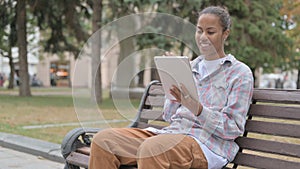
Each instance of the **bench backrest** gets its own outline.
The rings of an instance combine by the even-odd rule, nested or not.
[[[259,168],[276,168],[280,169],[284,168],[293,169],[300,169],[300,90],[283,90],[261,89],[255,89],[253,95],[253,102],[250,107],[244,135],[236,139],[241,149],[233,162],[226,167],[231,168],[237,168],[238,165]],[[136,120],[131,127],[146,128],[144,127],[152,126],[161,128],[167,124],[163,122],[162,115],[162,110],[164,102],[164,92],[159,82],[153,80],[148,87],[141,101],[138,115]]]

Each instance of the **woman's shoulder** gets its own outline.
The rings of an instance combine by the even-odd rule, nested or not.
[[[229,55],[232,59],[231,58],[232,62],[232,68],[235,70],[240,72],[241,73],[248,73],[252,74],[252,72],[249,66],[245,63],[237,59],[234,55],[230,54]]]

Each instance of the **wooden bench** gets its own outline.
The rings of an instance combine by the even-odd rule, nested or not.
[[[285,90],[263,89],[255,89],[253,95],[253,102],[250,107],[244,135],[239,137],[235,140],[240,145],[240,150],[232,163],[228,164],[226,168],[238,168],[242,167],[259,168],[286,169],[300,169],[300,90]],[[135,120],[129,127],[146,128],[144,127],[152,126],[161,128],[164,125],[162,117],[162,108],[164,101],[164,93],[160,83],[156,81],[152,81],[146,89],[142,98],[137,116]],[[94,133],[101,129],[86,129],[78,128],[69,132],[65,137],[62,143],[62,154],[66,160],[66,168],[73,168],[77,169],[81,167],[88,168],[89,153],[90,149],[89,146]],[[121,166],[121,168],[137,168],[133,166]]]

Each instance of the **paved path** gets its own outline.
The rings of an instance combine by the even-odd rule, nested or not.
[[[51,143],[45,141],[14,134],[0,132],[0,169],[64,169],[64,160],[61,154],[60,144]]]
[[[0,147],[0,169],[63,169],[64,165],[61,163],[54,162],[46,159],[39,156],[36,156],[9,149],[8,148]]]

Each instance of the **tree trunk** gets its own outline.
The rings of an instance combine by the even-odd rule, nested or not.
[[[11,47],[8,52],[9,63],[10,69],[9,82],[8,89],[13,89],[14,87],[14,81],[15,75],[14,77],[15,71],[15,67],[13,61],[12,53],[11,51]]]
[[[137,86],[140,87],[144,87],[144,75],[145,71],[143,70],[139,72],[137,76],[138,76],[138,82]]]
[[[297,89],[300,89],[300,69],[298,69],[297,83]]]
[[[155,80],[159,80],[160,82],[160,78],[158,72],[156,68],[154,70],[154,66],[155,68],[156,66],[154,62],[154,59],[152,59],[151,62],[151,68],[152,66],[151,71],[151,79],[150,77],[151,81]]]
[[[254,74],[254,78],[255,76],[254,81],[254,87],[257,88],[259,87],[261,74],[260,72],[260,68],[259,67],[255,69]]]
[[[185,45],[182,41],[180,44],[180,55],[183,56],[184,54]]]
[[[20,78],[19,95],[22,96],[31,96],[31,93],[29,83],[28,65],[27,56],[27,44],[26,17],[26,1],[24,0],[18,0],[17,3],[17,43],[19,55],[19,64],[20,68],[19,70]]]
[[[130,81],[130,83],[129,80],[133,80],[132,78],[134,77],[135,73],[136,66],[135,63],[135,59],[131,56],[130,55],[134,50],[134,39],[133,37],[129,37],[119,42],[120,48],[120,52],[118,60],[118,66],[116,83],[116,87],[125,88],[130,87],[134,87],[135,86],[134,81]]]
[[[259,82],[260,77],[260,73],[259,68],[250,68],[252,72],[254,81],[254,87],[256,88],[260,87],[259,86],[260,80]]]
[[[93,35],[92,50],[92,96],[99,105],[102,101],[102,89],[101,70],[101,33],[96,31],[98,31],[101,27],[102,11],[102,0],[93,0],[93,16],[92,23],[93,33],[96,33]]]

